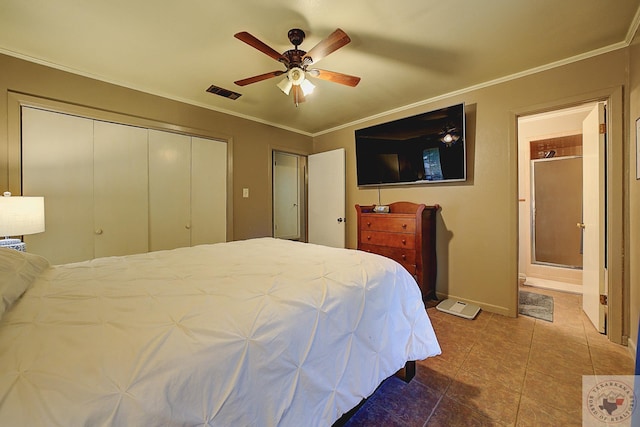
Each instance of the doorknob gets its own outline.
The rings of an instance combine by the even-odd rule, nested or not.
[[[585,224],[580,222],[578,224],[577,222],[577,227],[583,229],[585,229]]]

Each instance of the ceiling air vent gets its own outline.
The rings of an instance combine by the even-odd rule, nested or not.
[[[238,99],[241,95],[242,94],[226,89],[213,85],[211,85],[206,91],[210,93],[225,97],[234,100]]]

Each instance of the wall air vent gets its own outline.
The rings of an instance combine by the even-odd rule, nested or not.
[[[238,99],[242,95],[239,93],[226,89],[213,85],[211,85],[206,91],[210,93],[225,97],[234,100]]]

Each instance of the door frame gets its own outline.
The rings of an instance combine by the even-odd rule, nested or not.
[[[578,128],[578,121],[582,124],[582,119],[578,120],[577,116],[586,116],[588,110],[598,103],[590,102],[573,107],[557,109],[553,109],[549,113],[543,113],[544,119],[537,114],[518,117],[517,129],[518,149],[518,165],[519,199],[519,219],[519,272],[524,275],[519,277],[520,281],[530,280],[529,276],[549,278],[556,290],[571,292],[582,292],[583,273],[581,269],[559,268],[532,262],[534,230],[533,229],[534,175],[532,170],[534,162],[530,158],[531,141],[549,138],[565,138],[574,135]],[[533,123],[544,123],[548,120],[553,120],[559,116],[568,117],[569,124],[549,129],[545,128],[541,135],[532,131]],[[523,133],[519,132],[524,129]],[[579,216],[576,221],[580,220]]]
[[[308,207],[307,184],[307,157],[310,153],[288,147],[280,146],[269,144],[268,149],[269,154],[268,159],[268,178],[270,183],[269,188],[269,200],[270,208],[268,213],[270,216],[269,220],[271,225],[271,236],[273,237],[274,212],[273,163],[274,152],[278,152],[298,156],[299,160],[300,176],[301,181],[299,182],[301,195],[300,196],[299,210],[300,230],[300,237],[299,241],[304,242],[308,241],[307,213]]]
[[[607,211],[606,261],[609,287],[608,292],[607,336],[611,342],[626,345],[630,330],[629,317],[629,260],[624,257],[629,245],[623,236],[628,235],[629,222],[628,217],[628,198],[623,196],[629,191],[624,178],[629,173],[624,161],[625,146],[624,141],[625,130],[624,119],[623,87],[616,86],[568,98],[553,100],[545,103],[518,108],[510,111],[509,132],[510,148],[512,152],[510,164],[511,188],[512,199],[510,216],[512,219],[511,240],[516,255],[511,270],[514,286],[513,297],[516,308],[518,297],[518,266],[519,254],[518,235],[519,213],[518,190],[518,117],[571,107],[586,103],[603,101],[607,103],[607,144],[606,151],[607,173],[606,191],[607,195],[606,207]]]
[[[295,158],[297,164],[296,168],[297,202],[297,239],[280,237],[292,240],[306,241],[305,223],[304,218],[306,210],[304,204],[305,195],[306,191],[305,186],[305,173],[306,157],[298,154],[294,154],[279,150],[274,150],[271,152],[272,158],[272,171],[271,185],[272,191],[271,195],[272,213],[272,236],[276,238],[276,204],[277,194],[275,164],[277,155],[285,156]]]

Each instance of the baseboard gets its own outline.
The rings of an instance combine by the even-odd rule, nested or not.
[[[637,363],[637,359],[636,359],[638,354],[637,351],[637,342],[629,338],[627,342],[627,347],[635,363]]]
[[[508,317],[515,317],[515,315],[510,313],[509,309],[506,307],[489,304],[482,302],[464,298],[458,297],[454,295],[449,295],[442,293],[436,292],[436,296],[438,300],[451,299],[460,301],[471,304],[479,305],[482,310],[489,312],[502,315]],[[517,312],[517,306],[516,309]]]
[[[534,277],[527,277],[523,285],[524,286],[528,286],[571,293],[576,294],[582,294],[583,292],[582,286],[568,283],[545,279],[538,278]]]

